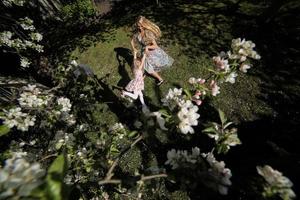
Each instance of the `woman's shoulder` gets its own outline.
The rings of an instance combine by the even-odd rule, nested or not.
[[[133,34],[132,38],[135,39],[135,40],[140,42],[142,37],[141,38],[141,34],[140,33],[137,33]]]
[[[145,36],[152,39],[156,39],[156,38],[155,34],[151,31],[149,30],[145,30]]]

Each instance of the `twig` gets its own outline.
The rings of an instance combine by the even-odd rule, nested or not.
[[[144,181],[157,178],[162,178],[167,177],[167,174],[157,174],[157,175],[143,176],[141,177],[140,181]]]
[[[142,181],[145,181],[157,178],[163,178],[167,177],[167,174],[155,174],[157,175],[143,176],[142,174],[141,178],[136,182]],[[121,184],[122,180],[118,179],[110,179],[106,180],[103,180],[98,182],[99,185],[110,184]]]
[[[105,181],[106,180],[110,180],[111,178],[114,174],[112,173],[114,169],[117,165],[119,161],[119,158],[117,158],[113,163],[106,175]]]
[[[131,148],[137,143],[141,140],[143,139],[143,135],[140,136],[131,144],[130,148]]]
[[[121,180],[117,179],[112,179],[108,180],[103,180],[98,182],[99,185],[110,184],[121,184]]]
[[[45,93],[49,93],[53,91],[54,90],[56,90],[60,88],[61,86],[61,84],[58,84],[58,85],[50,89],[45,91]]]
[[[57,156],[57,153],[53,154],[48,155],[40,160],[38,161],[41,162],[49,158]]]

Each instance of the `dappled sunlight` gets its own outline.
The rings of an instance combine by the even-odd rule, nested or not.
[[[0,4],[0,46],[2,63],[0,81],[0,199],[139,199],[183,199],[225,200],[244,199],[278,199],[291,200],[299,197],[299,157],[298,149],[300,122],[299,102],[300,98],[299,38],[300,2],[295,0],[254,0],[176,0],[172,1],[148,0],[139,1],[125,0],[46,0],[34,2],[19,0],[2,0]],[[136,46],[132,49],[131,39],[138,30]],[[152,75],[151,66],[161,77]],[[160,38],[159,30],[152,22],[160,27],[162,34]]]

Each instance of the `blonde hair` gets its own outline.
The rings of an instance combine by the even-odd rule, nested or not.
[[[156,38],[162,37],[161,36],[161,31],[159,27],[154,23],[149,20],[143,16],[139,16],[137,19],[137,23],[140,23],[143,28],[152,32]]]

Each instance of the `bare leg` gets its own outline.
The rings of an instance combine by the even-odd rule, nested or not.
[[[138,94],[140,102],[141,102],[144,107],[145,104],[142,91],[140,91],[136,94]]]
[[[147,107],[144,100],[142,91],[135,92],[133,93],[125,91],[122,91],[123,95],[129,96],[131,98],[135,100],[139,97],[139,99],[143,107],[145,107],[143,106]]]
[[[150,111],[147,105],[145,104],[142,91],[140,91],[138,92],[140,103],[141,101],[142,107],[142,112],[147,115],[151,114],[150,113]]]
[[[156,72],[151,73],[149,74],[151,75],[157,79],[159,80],[157,81],[162,81],[163,80],[162,77]]]
[[[139,95],[137,94],[139,93],[133,93],[125,91],[122,91],[123,94],[130,97],[130,98],[137,99]]]

